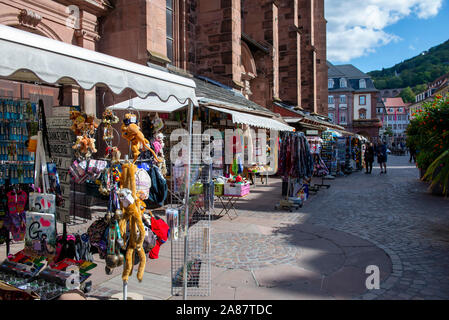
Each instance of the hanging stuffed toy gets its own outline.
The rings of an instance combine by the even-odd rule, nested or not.
[[[107,145],[105,157],[109,159],[112,155],[112,153],[114,148],[113,146],[114,130],[112,126],[112,125],[117,123],[119,122],[119,118],[113,113],[113,111],[107,109],[103,113],[103,117],[102,122],[104,125],[103,135],[103,139]]]
[[[136,250],[140,260],[137,275],[137,279],[142,282],[146,262],[145,251],[144,253],[143,245],[145,234],[145,228],[142,219],[141,202],[137,201],[136,192],[136,183],[135,176],[137,168],[134,164],[128,163],[122,164],[121,184],[121,188],[119,192],[119,198],[122,206],[123,216],[119,223],[120,233],[125,236],[127,222],[129,225],[129,239],[125,257],[125,264],[122,276],[122,281],[127,282],[129,277],[132,274],[134,254]]]
[[[142,147],[148,150],[152,153],[154,157],[156,162],[162,162],[157,156],[153,149],[149,146],[149,141],[145,138],[143,134],[140,130],[139,126],[132,121],[133,115],[128,113],[124,117],[123,123],[121,127],[122,137],[128,140],[131,145],[131,150],[133,154],[133,164],[137,161],[138,157],[140,154],[140,150]]]
[[[156,113],[156,114],[153,120],[152,119],[153,128],[155,132],[160,131],[164,126],[163,120],[159,117],[158,113]]]
[[[78,111],[71,111],[70,116],[72,123],[71,129],[77,137],[75,144],[71,147],[75,150],[75,156],[78,158],[84,158],[89,159],[93,154],[97,152],[95,145],[95,140],[93,137],[98,127],[97,119],[92,115],[87,115],[86,113],[82,113]]]
[[[163,139],[165,138],[163,134],[160,131],[156,136],[156,138],[153,143],[154,149],[156,154],[161,161],[158,164],[159,169],[160,169],[162,174],[165,176],[167,173],[166,163],[164,154],[163,150],[165,146]]]

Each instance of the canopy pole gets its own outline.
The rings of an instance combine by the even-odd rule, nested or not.
[[[187,284],[188,246],[188,240],[189,218],[189,201],[190,191],[191,157],[192,131],[193,111],[193,104],[191,100],[189,100],[188,109],[188,120],[187,118],[189,132],[187,142],[188,143],[187,150],[187,170],[186,179],[184,200],[185,210],[185,215],[184,247],[184,255],[183,278],[183,299],[187,301]]]

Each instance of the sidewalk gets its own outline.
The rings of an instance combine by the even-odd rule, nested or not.
[[[369,241],[338,231],[305,222],[310,215],[307,211],[307,205],[315,200],[313,194],[303,208],[293,212],[273,209],[280,197],[280,179],[270,178],[269,185],[259,185],[252,189],[249,196],[239,200],[236,205],[239,216],[231,221],[227,215],[211,222],[211,296],[188,296],[189,300],[239,300],[254,299],[258,300],[319,299],[338,299],[371,298],[364,284],[368,275],[365,273],[367,265],[378,265],[380,270],[380,281],[384,282],[393,271],[391,261],[386,253]],[[168,242],[162,246],[159,260],[147,260],[146,273],[142,284],[137,284],[134,278],[129,284],[128,291],[142,295],[144,299],[171,299],[180,300],[183,296],[170,296],[170,264],[171,244]],[[121,292],[120,275],[114,280],[104,281],[95,276],[96,289],[91,295],[107,297]],[[327,193],[327,189],[322,189],[319,193]],[[96,272],[102,272],[102,268],[97,268]],[[103,274],[102,279],[109,278]]]
[[[241,300],[250,299],[263,300],[314,299],[349,299],[356,298],[367,292],[365,282],[368,275],[364,271],[368,265],[379,265],[381,282],[387,279],[392,271],[392,264],[387,254],[372,243],[352,235],[306,222],[310,215],[307,208],[310,203],[317,200],[314,195],[298,211],[275,210],[274,206],[279,201],[281,192],[281,183],[279,178],[270,178],[268,186],[259,184],[251,189],[250,195],[236,202],[238,217],[231,220],[226,216],[211,221],[211,295],[206,297],[189,296],[188,299]],[[169,240],[161,248],[158,260],[147,259],[143,283],[137,283],[135,267],[128,285],[129,296],[140,296],[146,300],[182,299],[182,296],[171,296],[171,244]],[[104,269],[106,263],[95,254],[94,259],[98,265],[92,272],[93,289],[88,295],[93,298],[102,299],[121,296],[122,288],[121,274],[122,267],[116,268],[112,275],[106,275]],[[94,220],[68,227],[68,232],[84,232]],[[11,252],[16,252],[23,248],[23,242],[11,246]],[[0,253],[0,258],[4,259],[4,249]],[[328,193],[325,188],[318,193]],[[105,214],[99,211],[98,216]]]

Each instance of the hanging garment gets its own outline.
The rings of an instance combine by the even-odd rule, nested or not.
[[[167,196],[168,190],[166,179],[162,175],[159,168],[155,166],[151,166],[149,170],[147,171],[151,179],[151,187],[149,191],[148,198],[145,202],[149,202],[154,205],[155,204],[161,206],[163,206],[165,200]]]

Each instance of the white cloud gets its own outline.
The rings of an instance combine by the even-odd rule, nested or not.
[[[335,62],[346,62],[352,59],[366,55],[375,51],[376,48],[387,44],[391,42],[400,40],[399,36],[385,32],[384,29],[389,26],[410,15],[415,15],[421,19],[426,19],[437,15],[443,0],[366,0],[362,1],[358,0],[325,0],[325,14],[328,22],[327,31],[327,36],[328,60]]]

